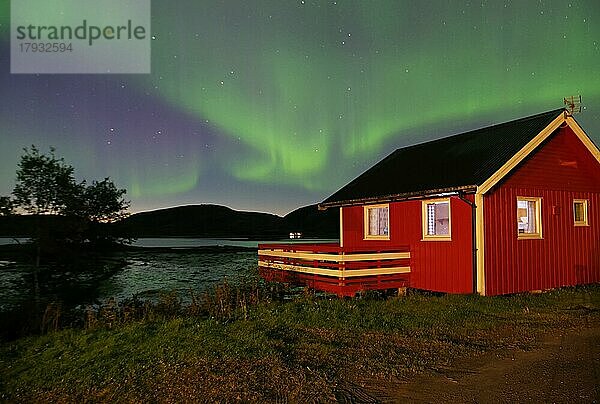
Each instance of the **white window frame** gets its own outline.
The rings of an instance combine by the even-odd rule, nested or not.
[[[519,233],[518,222],[516,231],[518,239],[543,239],[542,209],[542,197],[531,197],[517,196],[516,208],[517,210],[517,223],[518,221],[518,206],[519,202],[534,202],[536,207],[535,211],[535,215],[536,233]]]
[[[375,205],[367,205],[363,207],[363,216],[364,220],[363,224],[364,232],[364,240],[389,240],[391,231],[390,226],[390,213],[389,204],[377,204]],[[388,210],[387,223],[387,228],[388,230],[387,235],[373,235],[369,234],[369,228],[370,230],[369,221],[369,209],[380,209],[384,208]]]
[[[441,198],[437,199],[422,200],[422,241],[451,241],[452,229],[452,219],[451,198]],[[442,203],[448,203],[448,235],[432,235],[428,234],[428,205],[433,204],[439,204]]]
[[[588,205],[589,207],[588,200],[586,199],[574,199],[573,202],[573,216],[574,226],[589,226]],[[579,203],[583,204],[583,208],[584,220],[580,221],[577,221],[575,215],[575,205],[577,204]]]

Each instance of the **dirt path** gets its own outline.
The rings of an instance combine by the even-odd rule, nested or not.
[[[371,393],[380,400],[386,402],[429,403],[451,402],[456,403],[514,403],[518,402],[555,403],[591,403],[600,402],[600,326],[564,331],[548,336],[540,346],[531,351],[512,351],[500,353],[487,353],[478,358],[460,361],[453,367],[423,374],[408,382],[395,385],[392,391],[383,391],[381,386],[372,386]]]

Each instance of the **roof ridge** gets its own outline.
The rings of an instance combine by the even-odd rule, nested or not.
[[[436,142],[441,141],[460,136],[471,134],[475,132],[483,130],[487,130],[499,127],[510,124],[514,124],[522,122],[533,119],[536,119],[542,116],[561,112],[566,110],[563,108],[559,108],[557,109],[548,111],[541,113],[495,124],[484,126],[474,129],[463,132],[453,134],[434,139],[428,140],[397,148],[393,152],[388,155],[388,157],[395,154],[398,150],[404,150],[423,145]]]

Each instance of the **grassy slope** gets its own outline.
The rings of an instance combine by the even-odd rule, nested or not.
[[[600,285],[555,291],[538,295],[486,298],[475,296],[425,296],[417,294],[395,299],[381,300],[368,299],[334,300],[307,298],[295,302],[264,304],[252,308],[248,319],[226,322],[191,317],[133,323],[112,329],[68,330],[6,343],[0,349],[0,399],[15,401],[66,401],[105,400],[132,401],[233,400],[274,401],[286,398],[295,401],[335,398],[352,385],[371,378],[384,379],[405,377],[424,369],[446,366],[456,358],[496,349],[516,348],[527,349],[533,346],[537,338],[560,329],[596,326],[600,325]]]

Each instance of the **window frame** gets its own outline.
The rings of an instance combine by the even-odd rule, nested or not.
[[[390,224],[390,213],[389,204],[375,204],[373,205],[367,205],[363,206],[363,230],[364,240],[390,240],[390,235],[391,231]],[[369,235],[369,209],[377,209],[381,208],[386,208],[388,212],[387,223],[388,235]]]
[[[442,198],[423,200],[422,203],[422,241],[452,241],[452,220],[451,197],[446,198]],[[437,204],[441,203],[448,203],[448,235],[428,235],[428,221],[427,206],[431,204]]]
[[[587,199],[573,199],[573,220],[574,226],[578,227],[582,227],[589,226],[589,216],[588,212],[589,202]],[[584,220],[582,221],[577,221],[575,215],[575,206],[578,202],[583,204]]]
[[[539,197],[517,196],[516,200],[517,218],[516,223],[517,227],[516,230],[518,240],[537,239],[543,239],[542,207],[543,198]],[[518,222],[518,209],[519,209],[518,205],[520,201],[527,202],[535,202],[536,204],[535,222],[536,226],[536,233],[519,233]]]

